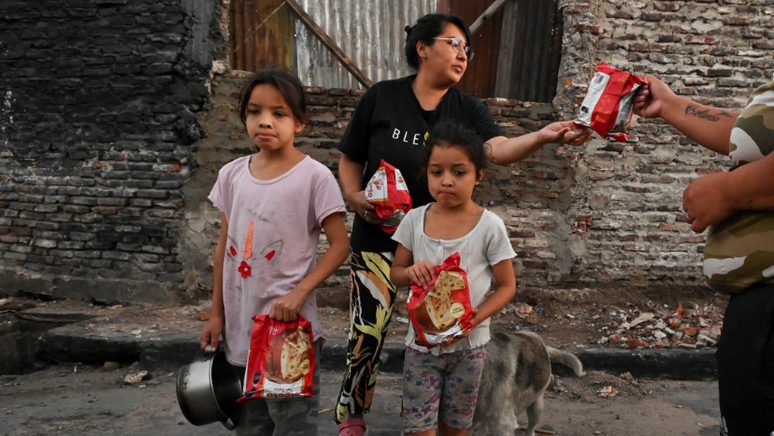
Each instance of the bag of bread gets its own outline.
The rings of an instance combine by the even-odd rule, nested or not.
[[[380,167],[368,182],[365,191],[367,201],[375,206],[377,215],[385,222],[380,226],[386,233],[392,233],[396,231],[398,226],[412,206],[412,201],[406,184],[400,171],[396,168],[383,160],[381,160]]]
[[[614,68],[608,64],[602,63],[596,69],[594,75],[580,109],[580,114],[575,121],[576,126],[589,127],[595,131],[603,138],[610,136],[617,141],[622,142],[628,141],[629,135],[627,130],[631,120],[635,94],[642,85],[647,84],[646,79]]]
[[[271,319],[266,314],[253,317],[254,323],[250,341],[243,393],[243,397],[238,402],[259,399],[284,398],[306,396],[313,397],[313,377],[315,360],[311,322],[300,316],[296,321],[287,322]]]
[[[452,339],[463,335],[472,329],[472,310],[466,272],[460,268],[460,253],[454,253],[445,260],[441,266],[435,266],[437,276],[426,289],[412,282],[409,291],[408,309],[414,332],[416,343],[428,348],[439,346]]]

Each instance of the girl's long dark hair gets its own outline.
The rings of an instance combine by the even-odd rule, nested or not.
[[[262,84],[269,84],[275,87],[281,94],[297,121],[303,124],[309,124],[310,117],[307,111],[306,100],[303,85],[296,75],[284,68],[274,66],[262,69],[254,73],[243,86],[240,92],[238,100],[238,108],[241,120],[245,125],[247,106],[252,92],[255,87]]]

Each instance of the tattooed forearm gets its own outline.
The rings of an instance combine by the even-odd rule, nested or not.
[[[492,145],[488,141],[484,143],[485,154],[488,159],[492,160],[493,158],[493,152]]]
[[[720,110],[715,114],[710,113],[710,109],[699,110],[701,106],[693,104],[689,104],[686,108],[685,112],[686,116],[693,116],[713,122],[716,122],[720,121],[721,117],[732,117],[732,115],[727,112]]]
[[[757,207],[755,203],[754,199],[749,199],[746,204],[746,209],[748,210],[769,211],[774,211],[774,207]]]

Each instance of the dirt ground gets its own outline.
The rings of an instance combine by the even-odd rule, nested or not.
[[[185,420],[176,401],[174,372],[153,373],[140,384],[127,385],[123,379],[138,370],[137,365],[128,365],[108,372],[96,366],[61,363],[31,374],[16,376],[0,376],[0,435],[37,436],[50,434],[88,436],[94,435],[151,436],[206,436],[231,434],[217,423],[196,428]],[[712,381],[688,382],[656,380],[631,380],[615,375],[592,371],[582,378],[568,377],[557,378],[546,394],[544,415],[538,427],[543,433],[569,436],[610,435],[649,436],[655,434],[684,435],[718,435],[717,383]],[[400,436],[401,376],[394,374],[381,374],[369,419],[370,436]],[[320,436],[336,436],[337,432],[332,420],[332,411],[341,377],[339,373],[322,373]],[[522,425],[527,423],[523,413],[518,420]]]
[[[523,293],[517,294],[513,301],[492,319],[492,331],[531,330],[541,335],[549,346],[586,347],[657,348],[674,347],[692,348],[715,345],[722,329],[722,321],[728,297],[705,290],[697,290],[680,292],[623,290],[605,291],[582,289],[572,289]],[[93,329],[131,332],[161,330],[200,331],[208,318],[209,302],[174,306],[103,306],[69,299],[42,301],[30,296],[0,297],[0,313],[11,312],[23,319],[55,322],[80,321],[87,317],[92,318],[88,326]],[[319,307],[319,316],[328,340],[341,341],[346,340],[349,323],[349,314],[344,303],[335,307]],[[405,302],[408,295],[402,290],[396,299],[395,309],[386,342],[403,342],[409,323]]]
[[[529,330],[540,334],[548,345],[566,347],[610,347],[633,348],[644,347],[655,348],[674,347],[691,348],[706,346],[715,346],[721,332],[723,315],[729,297],[704,290],[685,291],[679,294],[665,291],[652,291],[646,292],[621,290],[604,292],[586,289],[518,293],[513,301],[492,319],[491,331]],[[345,340],[348,330],[348,312],[339,308],[320,308],[319,314],[329,340]],[[406,334],[409,322],[405,304],[407,295],[402,291],[398,296],[387,340],[393,342],[402,341]],[[704,332],[707,340],[698,337]],[[663,337],[657,332],[663,332]]]

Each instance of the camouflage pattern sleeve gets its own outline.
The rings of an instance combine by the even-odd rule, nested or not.
[[[713,290],[729,293],[742,292],[752,285],[758,283],[774,283],[774,211],[744,211],[736,214],[710,229],[704,253],[704,271],[708,284]],[[774,148],[774,80],[754,91],[736,122],[732,131],[729,147],[730,155],[736,167],[758,160],[769,154]]]

